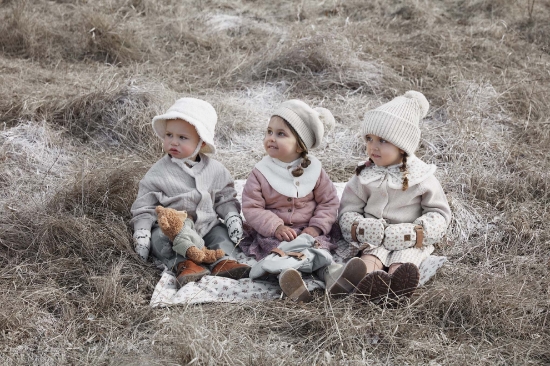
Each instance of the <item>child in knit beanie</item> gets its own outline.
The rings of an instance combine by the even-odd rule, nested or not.
[[[366,143],[367,161],[359,166],[351,180],[347,183],[341,199],[339,211],[339,221],[343,236],[355,251],[367,265],[367,274],[357,287],[356,292],[366,300],[379,301],[387,296],[391,299],[409,298],[419,284],[419,264],[434,251],[434,246],[445,234],[451,218],[451,212],[443,189],[434,174],[436,167],[423,162],[414,155],[420,140],[419,122],[427,113],[429,104],[424,95],[415,91],[408,92],[365,114],[361,134]]]
[[[334,126],[334,116],[325,108],[312,108],[301,100],[288,100],[280,105],[272,114],[268,124],[263,142],[267,155],[257,163],[246,181],[242,196],[243,212],[246,221],[244,238],[240,245],[243,251],[259,260],[274,252],[281,256],[288,255],[278,248],[282,242],[290,243],[305,240],[315,244],[315,248],[325,250],[320,254],[324,259],[328,258],[328,267],[324,261],[314,261],[314,265],[302,270],[311,272],[315,271],[325,282],[329,294],[350,292],[364,276],[366,268],[360,259],[345,267],[333,264],[329,251],[335,249],[339,233],[335,227],[339,202],[335,188],[327,174],[322,168],[321,162],[309,153],[310,149],[317,147],[321,144],[326,126],[330,127]],[[311,297],[303,281],[299,270],[290,267],[279,274],[279,282],[284,293],[294,301],[308,301]]]
[[[248,275],[250,266],[238,263],[233,256],[234,246],[242,237],[242,221],[240,215],[240,206],[232,177],[227,169],[219,162],[205,154],[215,152],[214,137],[217,115],[212,105],[203,100],[192,98],[183,98],[178,100],[164,114],[154,117],[152,123],[153,130],[162,141],[166,155],[154,164],[140,182],[137,197],[131,208],[133,218],[135,250],[143,260],[147,260],[150,252],[168,268],[175,272],[180,286],[209,274],[237,279]],[[209,249],[221,249],[227,254],[207,268],[196,264],[185,257],[186,252],[178,253],[173,250],[173,245],[158,226],[155,209],[158,205],[180,211],[185,210],[189,217],[193,219],[196,233],[204,240],[205,246]],[[224,219],[225,224],[220,223],[219,218]]]

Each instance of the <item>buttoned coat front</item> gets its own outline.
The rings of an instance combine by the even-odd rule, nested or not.
[[[287,197],[276,191],[258,169],[254,168],[247,180],[242,195],[242,209],[246,222],[260,234],[266,237],[273,237],[278,226],[282,225],[293,226],[305,225],[319,228],[324,235],[328,234],[336,221],[339,202],[336,190],[327,173],[322,169],[312,192],[301,198]]]

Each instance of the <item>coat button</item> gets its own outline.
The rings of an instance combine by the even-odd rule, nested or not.
[[[291,212],[292,210],[293,209],[288,209],[288,212]]]
[[[292,198],[288,197],[287,200],[288,202],[292,201]]]
[[[298,182],[300,181],[296,181],[295,185],[298,186],[299,186],[300,183]]]

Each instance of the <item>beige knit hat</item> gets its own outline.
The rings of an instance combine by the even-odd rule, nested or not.
[[[180,98],[165,113],[154,117],[152,121],[152,126],[157,135],[162,139],[164,138],[167,120],[177,119],[181,119],[186,121],[195,127],[200,138],[206,144],[199,151],[203,153],[215,153],[214,137],[215,127],[217,123],[217,115],[213,106],[209,103],[203,100],[194,98]]]
[[[367,134],[372,134],[381,137],[404,151],[409,155],[413,155],[419,143],[421,133],[419,127],[419,123],[422,118],[426,116],[429,108],[429,103],[422,93],[415,91],[408,91],[402,96],[397,97],[385,104],[373,110],[366,112],[363,122],[362,133],[363,140]]]
[[[273,113],[272,116],[279,116],[288,122],[298,134],[308,149],[316,148],[321,144],[325,130],[329,130],[333,128],[335,124],[334,118],[331,112],[326,108],[318,107],[313,109],[301,100],[294,99],[283,102]]]

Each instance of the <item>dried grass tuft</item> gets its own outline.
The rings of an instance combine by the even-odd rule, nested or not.
[[[324,90],[338,88],[344,88],[355,92],[374,93],[380,90],[380,85],[384,75],[382,66],[372,61],[361,60],[359,55],[353,49],[348,40],[329,33],[321,34],[297,34],[292,38],[269,46],[267,53],[261,55],[251,66],[251,75],[254,80],[265,80],[270,81],[282,79],[297,82],[296,88],[308,88]]]
[[[79,96],[68,101],[58,101],[49,106],[43,108],[46,114],[46,118],[53,123],[66,129],[72,137],[76,138],[85,143],[91,142],[104,147],[116,147],[129,149],[142,152],[148,150],[159,139],[151,134],[150,121],[162,108],[161,98],[169,98],[162,88],[149,85],[139,85],[136,81],[131,80],[122,85],[112,82],[99,86],[98,90]]]
[[[47,208],[56,212],[62,212],[72,215],[90,217],[96,219],[102,219],[107,216],[117,217],[126,222],[131,218],[130,207],[135,198],[139,181],[146,172],[147,168],[146,163],[141,161],[137,161],[132,163],[124,162],[106,168],[92,167],[88,170],[77,173],[73,179],[67,181],[65,190],[60,190],[48,203]]]
[[[93,13],[88,16],[86,27],[90,36],[88,40],[85,53],[90,55],[93,59],[115,65],[124,64],[139,60],[144,56],[140,49],[138,42],[132,32],[120,26],[120,22],[116,19],[102,14]]]

